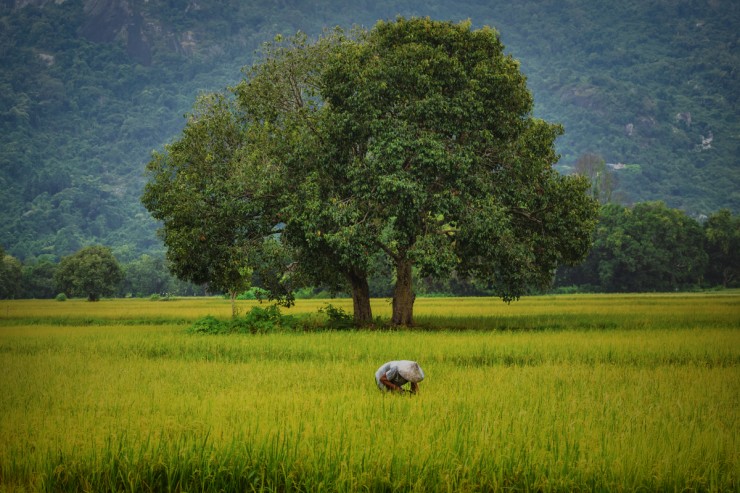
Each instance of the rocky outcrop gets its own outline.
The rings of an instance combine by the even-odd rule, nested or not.
[[[151,42],[145,28],[146,24],[141,12],[137,10],[135,2],[127,0],[85,0],[83,5],[85,20],[80,30],[80,35],[94,42],[112,42],[117,41],[123,43],[126,47],[127,52],[132,59],[144,65],[149,65],[151,61]],[[20,8],[30,5],[41,7],[50,3],[63,4],[65,0],[10,0],[5,3],[8,3],[14,8]]]
[[[92,41],[99,42],[111,42],[120,34],[124,27],[128,25],[133,15],[133,12],[129,3],[125,0],[87,0],[84,5],[84,9],[86,21],[81,30],[81,34]]]
[[[144,65],[148,65],[151,61],[151,49],[143,29],[144,23],[141,13],[135,10],[134,4],[126,0],[86,0],[84,6],[86,21],[81,30],[81,34],[92,41],[99,42],[109,42],[119,39],[126,44],[127,52],[131,58]]]
[[[28,5],[38,6],[42,6],[49,3],[55,3],[59,4],[64,3],[65,0],[6,0],[4,3],[10,7],[15,8],[21,8]]]

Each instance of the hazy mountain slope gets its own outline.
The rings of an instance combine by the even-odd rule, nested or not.
[[[724,206],[740,212],[740,114],[738,110],[740,6],[734,0],[570,1],[397,1],[280,0],[275,2],[194,0],[178,2],[128,0],[4,1],[0,7],[0,244],[21,259],[42,254],[63,255],[93,241],[110,245],[123,260],[161,247],[153,232],[157,227],[139,203],[145,164],[151,152],[176,136],[197,93],[235,83],[259,44],[278,33],[290,34],[300,29],[316,36],[324,26],[360,24],[369,28],[379,18],[425,14],[438,19],[471,19],[476,26],[488,24],[498,28],[509,52],[520,60],[536,98],[536,115],[564,124],[567,133],[559,140],[563,173],[584,152],[600,153],[608,162],[634,165],[618,172],[624,201],[661,200],[695,214],[707,214]]]

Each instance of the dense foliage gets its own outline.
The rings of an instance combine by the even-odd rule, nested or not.
[[[144,255],[161,255],[162,246],[155,236],[156,224],[139,203],[143,183],[142,170],[153,149],[159,149],[182,130],[184,115],[200,90],[215,91],[234,81],[261,42],[279,33],[291,34],[301,29],[314,38],[324,27],[366,25],[401,14],[454,20],[470,18],[474,26],[490,25],[498,29],[506,46],[517,55],[535,98],[534,115],[564,124],[565,132],[556,145],[563,157],[558,168],[567,174],[583,154],[596,153],[610,164],[625,164],[615,172],[620,181],[614,196],[626,203],[658,199],[697,218],[725,207],[735,214],[740,210],[740,168],[737,164],[739,124],[738,97],[740,3],[730,0],[707,2],[680,0],[606,2],[481,1],[341,2],[334,0],[275,2],[226,2],[100,1],[68,0],[62,3],[41,1],[0,3],[0,181],[0,243],[15,257],[29,263],[58,259],[88,244],[108,244],[124,263]]]
[[[709,217],[704,226],[705,236],[705,249],[709,260],[706,275],[707,282],[724,286],[737,285],[740,281],[740,217],[732,215],[729,210],[724,209]]]
[[[84,248],[72,255],[64,257],[55,273],[55,279],[60,291],[69,296],[86,296],[89,301],[99,301],[101,296],[115,294],[118,284],[123,280],[123,271],[109,248],[100,246],[91,246]]]
[[[200,284],[208,283],[210,289],[229,293],[233,302],[237,295],[250,287],[252,272],[260,269],[263,256],[257,251],[267,243],[277,221],[261,200],[255,200],[238,163],[240,155],[237,151],[243,146],[241,126],[237,118],[229,109],[228,101],[216,94],[200,99],[190,117],[181,138],[166,148],[164,153],[157,153],[147,167],[151,180],[147,185],[142,200],[155,218],[163,222],[161,234],[173,272],[181,279]]]
[[[377,251],[387,256],[395,275],[392,322],[400,326],[413,324],[413,268],[433,278],[445,278],[455,271],[484,283],[506,301],[514,300],[531,288],[548,286],[558,265],[578,262],[587,253],[598,204],[585,193],[589,185],[583,177],[559,175],[551,166],[557,161],[553,143],[561,128],[532,116],[532,98],[515,58],[506,55],[496,31],[424,18],[398,19],[348,37],[336,31],[309,45],[302,36],[271,47],[235,89],[236,101],[230,108],[222,95],[203,98],[186,125],[182,137],[151,161],[143,203],[163,223],[162,234],[174,267],[184,277],[235,294],[246,285],[254,257],[279,230],[281,242],[297,252],[290,268],[316,273],[318,265],[350,283],[357,323],[372,322],[367,278],[369,262]]]
[[[601,221],[594,234],[594,246],[584,263],[576,267],[564,267],[559,270],[552,288],[555,292],[584,291],[604,292],[693,290],[718,287],[731,288],[740,287],[740,217],[727,210],[717,212],[701,223],[678,210],[667,208],[663,203],[641,203],[631,209],[612,204],[602,208]],[[119,296],[182,295],[201,295],[206,293],[203,288],[177,280],[170,273],[164,256],[144,256],[123,264],[124,278],[114,294]],[[46,258],[25,263],[0,251],[3,261],[0,265],[0,298],[53,298],[58,292],[53,278],[59,265]],[[454,274],[442,280],[422,275],[419,269],[414,270],[414,286],[419,296],[485,296],[493,294],[486,286]],[[370,261],[369,291],[372,297],[392,297],[393,275],[383,259],[375,258]],[[304,298],[329,297],[333,293],[317,288],[309,288],[297,291],[296,296]],[[243,295],[245,299],[255,299],[255,294],[251,290]],[[256,284],[262,283],[257,275],[251,279]]]
[[[713,215],[702,225],[678,209],[670,209],[662,202],[636,204],[632,209],[613,204],[603,206],[599,224],[594,235],[594,244],[585,262],[577,267],[561,269],[557,283],[562,286],[576,285],[579,289],[612,292],[672,291],[697,288],[703,286],[737,286],[740,256],[738,245],[740,238],[740,219],[724,210]]]

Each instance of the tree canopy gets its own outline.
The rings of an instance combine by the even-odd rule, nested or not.
[[[531,116],[533,101],[516,59],[506,54],[497,32],[489,28],[472,30],[470,24],[399,18],[394,22],[380,22],[350,51],[334,57],[324,76],[323,95],[329,109],[327,172],[337,184],[333,204],[355,209],[357,219],[346,228],[362,228],[367,241],[387,254],[395,266],[396,282],[393,299],[393,323],[404,325],[412,324],[413,291],[411,269],[417,266],[424,275],[445,276],[455,270],[490,283],[504,300],[517,299],[531,284],[546,285],[558,263],[578,261],[586,252],[597,209],[586,196],[583,179],[559,176],[551,167],[557,160],[553,142],[562,129]]]
[[[56,283],[60,290],[70,296],[86,296],[89,301],[97,301],[103,296],[113,294],[117,291],[118,286],[123,278],[123,272],[118,262],[108,247],[98,246],[88,246],[73,254],[62,259],[55,274]]]
[[[578,262],[587,252],[599,204],[586,194],[590,184],[583,177],[559,175],[552,167],[557,160],[553,142],[562,129],[532,116],[533,100],[516,60],[506,53],[495,29],[472,29],[469,23],[438,22],[426,18],[398,19],[349,36],[335,30],[311,45],[301,36],[269,48],[235,89],[235,107],[224,113],[227,123],[237,114],[245,125],[205,126],[206,118],[190,118],[181,139],[149,163],[150,181],[143,201],[155,217],[164,221],[163,236],[171,252],[168,257],[185,276],[195,264],[199,278],[213,282],[232,268],[248,267],[246,257],[282,223],[281,240],[293,248],[298,267],[321,279],[339,274],[351,283],[358,323],[371,320],[366,276],[371,255],[386,254],[395,270],[392,323],[400,325],[413,324],[413,268],[431,276],[445,276],[455,272],[488,283],[506,302],[520,297],[529,287],[548,285],[558,264]],[[205,227],[223,240],[202,245]],[[254,239],[238,258],[228,253]],[[160,202],[161,186],[176,191]],[[190,185],[178,185],[183,176]]]
[[[705,250],[709,259],[707,274],[708,281],[727,287],[737,283],[740,278],[740,217],[734,215],[726,208],[710,216],[704,225],[705,239]]]
[[[669,208],[662,202],[646,202],[628,208],[615,204],[606,205],[602,209],[599,223],[594,235],[594,244],[585,263],[563,274],[565,283],[598,286],[604,291],[617,292],[669,291],[700,285],[709,258],[703,244],[705,237],[700,224],[681,211]]]
[[[165,152],[155,154],[147,167],[150,178],[141,200],[155,218],[164,222],[160,232],[167,250],[167,256],[172,270],[179,278],[198,284],[207,283],[213,292],[224,291],[229,293],[233,302],[237,294],[249,288],[253,271],[261,264],[259,252],[272,234],[277,221],[276,214],[267,195],[258,193],[251,185],[242,162],[250,163],[249,152],[256,144],[250,142],[244,126],[230,100],[219,94],[201,95],[189,117],[181,138],[165,148]]]

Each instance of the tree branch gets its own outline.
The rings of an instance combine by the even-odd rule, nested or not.
[[[380,248],[395,261],[399,261],[400,260],[400,256],[391,250],[388,246],[381,242],[377,240],[375,242],[379,248]]]
[[[519,208],[512,208],[511,211],[512,213],[526,218],[533,221],[537,222],[541,222],[542,221],[538,219],[534,217],[533,217],[531,212],[525,209]]]

